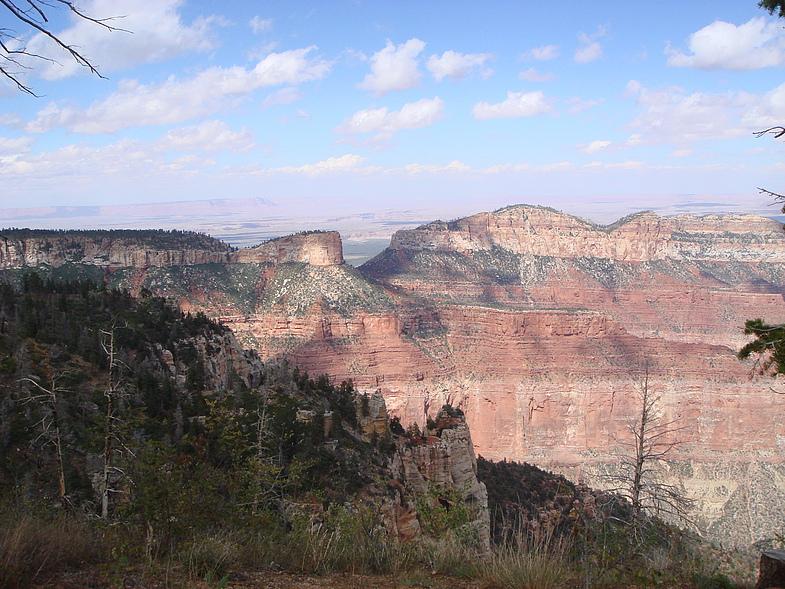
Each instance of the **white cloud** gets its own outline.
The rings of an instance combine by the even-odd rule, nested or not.
[[[522,55],[522,59],[528,59],[540,61],[547,61],[555,59],[559,56],[559,47],[556,45],[545,45],[530,49]]]
[[[625,142],[626,146],[632,147],[640,145],[643,141],[641,135],[637,133],[631,134]]]
[[[474,70],[481,69],[484,76],[490,75],[491,71],[483,66],[493,57],[491,53],[484,53],[464,54],[449,50],[444,52],[441,56],[435,55],[430,56],[427,63],[427,68],[438,82],[447,77],[452,78],[464,78]]]
[[[632,80],[627,86],[627,95],[635,98],[640,112],[630,124],[639,142],[652,143],[662,142],[679,144],[702,140],[711,140],[731,138],[750,133],[750,127],[744,124],[742,119],[760,99],[750,94],[737,92],[714,94],[697,92],[689,93],[678,87],[651,90]]]
[[[258,34],[268,32],[272,29],[273,23],[273,19],[266,19],[256,15],[249,21],[249,25],[251,29],[254,34]]]
[[[555,76],[551,73],[544,72],[540,72],[535,68],[532,67],[522,71],[518,74],[520,79],[532,82],[544,82],[553,80]]]
[[[676,67],[689,67],[707,69],[719,69],[748,70],[785,65],[785,31],[781,25],[775,22],[768,22],[765,18],[759,17],[740,25],[717,20],[703,28],[690,35],[688,43],[689,49],[687,53],[666,46],[667,64]]]
[[[630,161],[616,162],[605,162],[595,161],[588,163],[583,166],[584,168],[609,170],[618,169],[635,170],[644,168],[647,166],[643,162],[635,160],[628,160]]]
[[[672,157],[681,158],[690,156],[693,152],[693,150],[688,148],[680,148],[682,149],[677,149],[672,152],[671,155]]]
[[[594,34],[579,33],[578,37],[579,45],[574,54],[574,61],[578,63],[587,63],[592,62],[598,59],[602,56],[603,52],[602,46],[598,40],[607,34],[607,28],[600,26]]]
[[[338,128],[340,132],[351,135],[366,134],[374,134],[374,140],[381,141],[388,139],[400,130],[426,127],[431,125],[441,118],[444,106],[442,99],[437,97],[430,99],[424,99],[414,102],[405,104],[399,111],[390,111],[386,108],[370,109],[362,110],[355,113]]]
[[[33,141],[31,137],[20,137],[14,138],[0,137],[0,156],[4,156],[17,155],[29,151],[29,148]]]
[[[32,154],[6,160],[0,159],[0,177],[22,177],[26,180],[44,181],[55,178],[66,178],[70,179],[121,176],[127,179],[137,178],[162,169],[160,165],[160,153],[151,148],[149,144],[125,140],[108,145],[98,146],[67,145],[52,151]]]
[[[0,113],[0,126],[10,127],[15,128],[23,126],[23,122],[21,118],[17,115],[13,114],[4,114]]]
[[[223,20],[217,17],[200,17],[188,24],[183,22],[179,12],[184,0],[156,0],[152,2],[140,2],[136,0],[88,0],[79,4],[80,11],[96,18],[121,17],[109,23],[113,26],[119,27],[132,32],[112,31],[81,18],[74,17],[71,26],[59,32],[58,37],[65,43],[73,46],[104,73],[131,67],[144,63],[159,62],[190,51],[208,51],[216,45],[211,31],[216,24],[222,24]],[[43,56],[54,61],[35,60],[34,67],[35,74],[47,79],[61,79],[86,70],[47,37],[40,33],[31,38],[27,46],[29,51]]]
[[[371,72],[366,75],[359,87],[380,96],[392,91],[410,89],[419,83],[421,76],[418,66],[418,57],[425,47],[425,43],[419,39],[413,38],[398,46],[388,40],[385,47],[371,57]]]
[[[585,145],[580,146],[581,151],[588,154],[593,154],[606,149],[613,143],[608,140],[595,140]]]
[[[362,169],[361,164],[366,160],[362,156],[351,154],[346,154],[341,156],[331,157],[315,163],[298,166],[291,166],[276,168],[269,171],[290,174],[303,174],[311,176],[339,172],[355,171]]]
[[[583,99],[579,97],[572,97],[567,100],[567,104],[569,105],[569,112],[572,114],[577,114],[595,107],[603,103],[605,99]]]
[[[421,164],[417,163],[409,164],[404,167],[404,171],[408,174],[413,175],[425,173],[460,173],[472,171],[472,168],[466,164],[458,160],[455,160],[445,165],[431,164]]]
[[[785,82],[779,86],[752,101],[752,106],[744,115],[742,119],[743,123],[755,131],[774,126],[781,126],[785,120]]]
[[[316,47],[311,47],[269,54],[250,69],[239,66],[210,68],[189,79],[181,80],[171,77],[163,83],[144,85],[132,80],[121,82],[116,92],[84,109],[51,103],[38,113],[36,119],[26,126],[30,132],[43,132],[56,127],[64,127],[74,132],[85,133],[110,133],[129,127],[177,123],[212,113],[224,108],[229,100],[241,97],[258,89],[278,85],[295,85],[324,77],[330,71],[330,64],[320,59],[309,57]]]
[[[499,103],[494,104],[486,102],[481,102],[474,105],[473,112],[475,118],[481,120],[500,118],[509,118],[528,117],[546,113],[550,111],[551,107],[544,94],[540,91],[526,93],[522,92],[508,92],[505,100]]]
[[[295,87],[285,87],[267,96],[262,103],[262,108],[269,108],[275,106],[290,104],[302,99],[303,95],[299,89]]]
[[[253,136],[246,128],[234,132],[224,121],[212,120],[195,125],[171,130],[158,142],[158,146],[165,150],[188,151],[196,150],[201,151],[244,151],[254,146]]]

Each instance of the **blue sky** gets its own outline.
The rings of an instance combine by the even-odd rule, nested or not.
[[[42,96],[36,99],[0,85],[0,208],[139,203],[216,198],[264,197],[286,208],[356,211],[412,208],[464,212],[515,202],[538,202],[568,209],[613,200],[619,212],[682,200],[724,202],[733,210],[759,210],[762,202],[754,187],[783,188],[783,142],[752,138],[752,131],[785,120],[785,26],[758,8],[756,0],[631,2],[461,2],[367,1],[293,2],[84,0],[84,11],[98,17],[124,15],[116,23],[134,33],[112,32],[58,15],[53,26],[97,65],[108,79],[91,76],[39,38],[26,39],[29,47],[61,63],[36,63],[25,80]],[[11,22],[0,12],[0,28]]]

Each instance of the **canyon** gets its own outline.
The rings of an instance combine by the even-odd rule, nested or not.
[[[699,532],[730,545],[748,545],[775,536],[785,513],[785,395],[774,394],[780,383],[735,356],[746,340],[743,321],[760,316],[769,322],[785,322],[785,235],[779,223],[759,216],[727,215],[659,217],[652,213],[640,213],[603,227],[547,208],[518,205],[449,222],[435,222],[394,234],[389,248],[356,270],[343,263],[340,236],[334,232],[300,234],[239,250],[194,233],[188,243],[147,241],[133,235],[111,240],[109,235],[26,235],[3,232],[0,267],[13,274],[32,266],[54,275],[98,274],[110,285],[168,296],[188,312],[202,312],[230,326],[243,346],[257,350],[262,358],[284,358],[313,375],[326,374],[336,381],[351,379],[360,390],[381,393],[388,409],[405,423],[423,423],[447,402],[465,413],[476,453],[486,458],[526,461],[601,488],[627,450],[628,427],[639,411],[638,384],[646,369],[665,418],[682,424],[662,475],[695,500],[691,521]]]

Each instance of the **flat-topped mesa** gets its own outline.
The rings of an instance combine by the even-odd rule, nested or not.
[[[231,249],[229,245],[206,235],[190,232],[155,230],[74,230],[70,231],[14,229],[0,231],[0,268],[18,268],[45,265],[57,267],[70,263],[110,267],[136,267],[190,265],[226,261],[226,256]]]
[[[391,250],[422,250],[459,252],[484,251],[500,248],[517,254],[566,258],[587,257],[636,262],[670,259],[682,259],[716,261],[750,261],[785,262],[785,235],[780,224],[774,220],[752,215],[722,215],[661,217],[651,212],[638,213],[607,226],[600,226],[549,208],[524,205],[517,205],[491,212],[485,212],[447,223],[438,221],[414,229],[397,231],[391,240]]]
[[[282,237],[251,247],[232,252],[229,257],[231,262],[244,263],[260,263],[271,262],[277,264],[291,262],[301,262],[316,266],[325,266],[340,265],[344,263],[341,237],[337,231],[325,231],[323,232],[308,232]]]
[[[46,266],[57,267],[67,264],[83,264],[102,267],[125,268],[169,267],[216,263],[273,263],[299,262],[320,266],[343,264],[341,237],[337,232],[312,232],[277,238],[253,247],[233,251],[228,244],[203,234],[189,232],[154,230],[88,230],[58,231],[21,229],[0,231],[0,269]]]

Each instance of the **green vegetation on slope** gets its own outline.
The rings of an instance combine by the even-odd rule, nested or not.
[[[130,242],[136,245],[163,250],[194,249],[220,252],[232,250],[231,246],[206,234],[190,231],[154,229],[117,229],[105,230],[101,229],[61,230],[17,228],[0,229],[0,239],[4,238],[10,240],[37,239],[51,239],[55,240],[74,238],[79,238],[95,240],[121,240]]]

